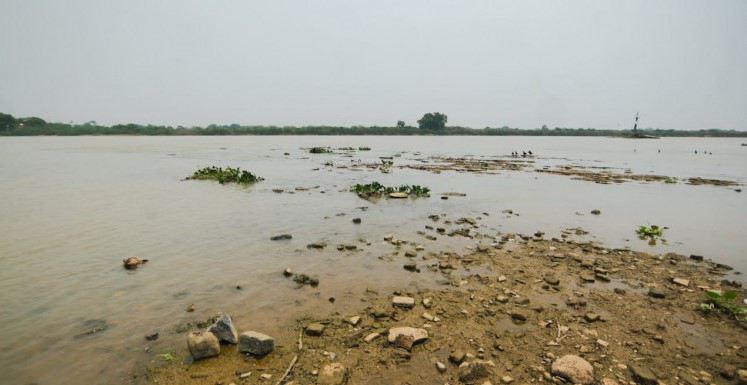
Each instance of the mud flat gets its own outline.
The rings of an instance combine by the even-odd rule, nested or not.
[[[734,292],[731,304],[744,307],[745,291],[729,267],[696,255],[658,254],[606,248],[595,243],[561,239],[545,239],[540,231],[536,235],[504,234],[469,234],[481,240],[465,254],[418,249],[390,234],[385,238],[392,248],[392,260],[415,274],[430,274],[439,285],[429,289],[403,288],[386,293],[369,288],[360,293],[360,307],[348,313],[314,314],[289,320],[275,338],[275,350],[261,358],[239,353],[233,345],[223,345],[219,357],[192,362],[185,343],[174,350],[174,360],[150,363],[136,378],[136,383],[181,384],[486,384],[570,383],[635,384],[744,384],[747,379],[747,325],[729,312],[703,310],[708,304],[706,291]],[[425,228],[436,234],[438,223]],[[474,225],[468,218],[463,225]]]

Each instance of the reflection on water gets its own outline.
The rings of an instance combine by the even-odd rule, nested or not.
[[[287,318],[309,312],[344,312],[359,307],[359,296],[367,286],[383,289],[410,286],[436,287],[437,274],[406,272],[391,246],[381,241],[385,233],[425,246],[426,251],[463,251],[477,241],[442,235],[432,241],[419,234],[431,214],[478,217],[482,233],[545,231],[547,237],[559,237],[564,229],[581,228],[591,233],[580,238],[597,240],[608,246],[703,255],[745,270],[747,263],[740,254],[745,248],[745,196],[732,188],[633,182],[605,185],[534,172],[538,168],[565,164],[606,167],[685,178],[695,176],[747,182],[747,152],[737,139],[667,139],[644,141],[605,138],[445,137],[81,137],[73,138],[0,138],[0,320],[1,341],[0,366],[7,383],[126,383],[136,362],[147,362],[183,341],[176,325],[205,318],[220,310],[233,315],[238,329],[258,328],[272,334]],[[534,152],[534,165],[526,170],[481,174],[447,171],[438,174],[396,167],[438,155],[493,158],[527,150]],[[345,190],[349,185],[377,180],[385,185],[416,184],[431,187],[433,198],[367,202]],[[221,186],[216,183],[180,180],[198,168],[212,165],[241,167],[267,179],[251,187]],[[634,234],[639,225],[666,225],[665,244],[650,246]],[[393,155],[392,173],[337,168],[358,161],[373,162]],[[319,288],[299,287],[280,274],[286,268],[321,278]],[[371,151],[342,154],[308,154],[299,147],[372,147]],[[136,271],[124,271],[121,260],[129,256],[151,259]],[[337,251],[337,244],[357,244],[358,251]],[[437,194],[449,191],[466,193],[443,201]],[[311,242],[327,242],[324,250],[307,249]],[[291,240],[271,241],[270,236],[291,233]],[[159,331],[159,341],[145,341],[145,336]],[[693,149],[706,150],[714,155],[694,155]],[[190,303],[196,305],[193,314],[184,311]],[[320,188],[295,190],[299,186]]]

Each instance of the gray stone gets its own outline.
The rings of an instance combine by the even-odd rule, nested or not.
[[[592,384],[594,381],[593,368],[589,362],[578,356],[574,355],[565,355],[552,363],[552,373],[557,376],[561,377],[572,383],[584,385]]]
[[[648,295],[654,298],[663,299],[666,297],[665,293],[657,289],[650,289],[648,293]]]
[[[220,345],[217,337],[212,333],[208,331],[204,332],[193,332],[188,334],[187,339],[187,344],[191,355],[194,360],[198,360],[210,357],[218,356],[220,352]]]
[[[347,322],[352,325],[355,326],[360,322],[361,318],[360,316],[353,316],[348,319]]]
[[[325,327],[323,324],[317,323],[313,323],[309,325],[308,325],[305,330],[305,334],[311,336],[320,336],[323,334]]]
[[[396,296],[393,299],[393,306],[398,307],[409,308],[413,308],[415,303],[415,302],[414,298],[410,297]]]
[[[543,278],[546,283],[553,286],[558,286],[560,283],[560,281],[556,276],[552,275],[548,275]]]
[[[211,332],[222,342],[230,344],[238,344],[238,334],[234,326],[230,317],[224,314],[208,329]]]
[[[404,269],[408,271],[414,272],[418,271],[417,264],[414,262],[409,262],[404,264]]]
[[[377,332],[373,332],[373,333],[368,334],[364,339],[365,342],[369,343],[373,341],[374,339],[378,338],[381,334]]]
[[[637,364],[629,364],[628,367],[634,379],[638,384],[643,385],[655,385],[658,383],[658,379],[654,373],[648,368],[636,365]]]
[[[328,385],[339,385],[343,384],[346,380],[346,370],[344,366],[340,363],[332,363],[324,366],[319,374],[318,381],[319,384]]]
[[[584,317],[585,320],[590,323],[598,321],[602,317],[598,314],[594,313],[587,313]]]
[[[274,339],[271,337],[264,334],[253,331],[243,332],[239,337],[239,343],[238,350],[242,353],[248,353],[260,356],[270,353],[274,348]]]
[[[292,239],[292,235],[290,234],[280,234],[282,235],[277,235],[270,238],[270,239],[274,241],[281,240],[287,240]]]
[[[689,280],[682,278],[675,278],[671,281],[675,284],[686,287],[689,286],[690,282]]]

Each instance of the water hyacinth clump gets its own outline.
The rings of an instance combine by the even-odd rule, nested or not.
[[[409,196],[422,197],[428,197],[431,190],[427,187],[416,185],[403,185],[396,187],[385,186],[375,181],[368,184],[357,184],[351,187],[351,190],[363,198],[376,197],[393,193],[405,193]]]
[[[221,184],[234,183],[247,185],[255,183],[264,179],[238,167],[234,168],[229,166],[224,169],[220,167],[211,166],[197,170],[190,176],[185,179],[191,180],[213,180],[217,181]]]

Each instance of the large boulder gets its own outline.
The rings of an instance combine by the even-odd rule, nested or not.
[[[220,345],[217,337],[212,332],[207,331],[205,332],[193,332],[187,335],[187,344],[191,355],[194,360],[198,360],[210,357],[218,356],[220,353]]]
[[[224,314],[213,324],[212,324],[208,330],[214,334],[218,338],[220,342],[224,342],[230,344],[234,344],[238,343],[238,334],[234,326],[230,317]]]
[[[249,331],[241,334],[239,338],[238,350],[242,353],[248,353],[260,356],[270,353],[274,348],[274,339],[271,337],[264,334],[253,331]]]
[[[573,355],[565,355],[552,363],[552,373],[557,376],[561,377],[574,384],[588,385],[594,382],[593,368],[591,364],[579,356]]]

